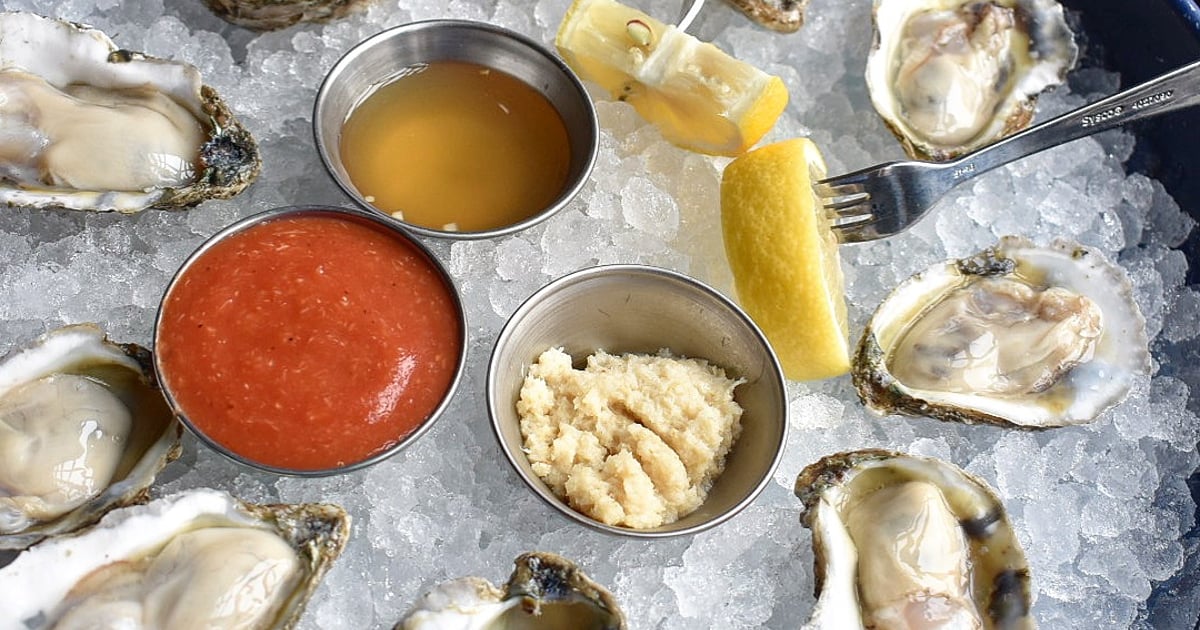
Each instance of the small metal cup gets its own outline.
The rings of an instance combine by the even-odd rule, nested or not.
[[[736,304],[705,284],[676,272],[640,265],[615,265],[587,268],[555,280],[530,296],[513,314],[498,337],[487,369],[487,407],[501,448],[520,477],[545,502],[574,521],[601,531],[633,537],[656,538],[696,533],[723,523],[751,503],[770,481],[780,459],[788,425],[786,383],[779,362],[762,332]],[[727,458],[724,472],[717,478],[701,508],[674,523],[647,530],[610,526],[575,511],[534,473],[522,449],[523,443],[516,406],[523,380],[541,353],[552,347],[561,347],[577,361],[599,349],[615,354],[630,352],[652,354],[665,347],[677,356],[705,359],[725,369],[729,377],[746,379],[735,390],[735,399],[743,408],[742,431]]]
[[[539,223],[566,206],[582,187],[592,170],[598,148],[598,125],[592,101],[579,79],[558,57],[541,45],[518,33],[490,24],[461,20],[431,20],[397,26],[370,37],[353,48],[336,63],[321,85],[316,99],[313,118],[315,142],[322,161],[339,186],[361,207],[391,217],[367,201],[354,186],[341,160],[340,137],[343,126],[353,110],[377,89],[403,76],[419,64],[450,60],[469,62],[502,71],[524,82],[544,95],[560,115],[566,127],[570,149],[570,162],[567,179],[560,194],[549,206],[514,224],[484,231],[448,231],[405,223],[408,229],[421,235],[462,239],[477,239],[509,234]]]
[[[278,474],[305,477],[318,477],[354,471],[377,463],[394,455],[416,441],[428,431],[449,405],[459,384],[465,367],[468,342],[467,324],[459,292],[453,279],[435,255],[426,246],[395,223],[376,214],[356,209],[320,206],[286,206],[251,215],[224,228],[202,243],[184,262],[177,271],[165,290],[156,315],[154,337],[159,348],[159,333],[168,300],[175,286],[186,278],[189,269],[203,260],[206,253],[219,242],[254,226],[285,217],[306,216],[322,216],[376,228],[411,246],[430,266],[442,280],[453,301],[459,329],[456,365],[453,375],[441,400],[424,421],[392,446],[368,458],[333,468],[303,470],[277,467],[246,457],[212,438],[187,415],[188,410],[179,404],[171,390],[172,375],[163,366],[156,352],[154,363],[155,375],[169,405],[176,415],[189,430],[209,447],[234,461],[258,470]]]

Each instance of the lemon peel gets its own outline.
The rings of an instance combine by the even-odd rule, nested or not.
[[[767,145],[744,154],[727,165],[721,181],[721,210],[723,238],[727,257],[732,270],[739,302],[763,331],[776,352],[788,378],[795,380],[817,380],[847,373],[850,367],[847,313],[837,239],[812,189],[812,182],[825,173],[824,161],[816,145],[806,138],[798,138]]]

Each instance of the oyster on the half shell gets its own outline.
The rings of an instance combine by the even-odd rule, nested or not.
[[[90,27],[21,12],[0,13],[0,205],[134,212],[150,207],[175,208],[237,194],[257,177],[261,164],[258,149],[252,137],[213,89],[203,84],[196,67],[120,49],[103,33]]]
[[[99,524],[77,535],[50,539],[21,553],[10,565],[0,570],[0,593],[4,593],[5,605],[0,608],[0,628],[72,630],[87,628],[233,628],[280,629],[294,627],[320,580],[346,544],[350,517],[340,507],[323,504],[250,505],[216,490],[198,489],[109,513]]]
[[[805,468],[797,478],[795,492],[803,503],[802,523],[813,532],[817,604],[805,630],[852,630],[866,628],[954,628],[958,630],[1026,630],[1034,627],[1029,569],[1017,537],[996,494],[985,482],[944,461],[881,450],[864,450],[830,455]]]
[[[944,161],[972,151],[1029,126],[1038,94],[1061,83],[1075,63],[1078,50],[1057,0],[874,0],[874,41],[868,57],[865,77],[873,105],[912,158]]]
[[[625,617],[610,592],[587,577],[573,562],[555,554],[544,552],[529,552],[517,557],[511,577],[502,590],[480,577],[464,577],[441,583],[423,595],[396,626],[395,630],[622,630],[626,628]]]
[[[48,536],[72,531],[97,521],[107,510],[143,500],[157,473],[171,460],[179,456],[181,428],[155,383],[149,351],[136,345],[111,343],[96,325],[80,324],[55,329],[0,361],[0,549],[22,549]]]
[[[1008,236],[992,247],[972,257],[934,265],[902,283],[877,307],[858,345],[852,368],[853,382],[866,406],[877,413],[897,413],[970,423],[986,423],[1032,429],[1088,423],[1125,398],[1136,380],[1148,373],[1150,364],[1144,319],[1133,297],[1128,275],[1096,250],[1061,239],[1044,248],[1020,237]]]

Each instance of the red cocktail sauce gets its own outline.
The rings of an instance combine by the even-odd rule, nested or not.
[[[243,458],[283,470],[318,471],[360,462],[396,444],[428,419],[452,386],[460,360],[462,331],[456,301],[448,284],[419,248],[380,226],[337,214],[303,214],[267,220],[224,238],[197,257],[175,282],[163,304],[155,340],[159,372],[181,411],[200,433]]]

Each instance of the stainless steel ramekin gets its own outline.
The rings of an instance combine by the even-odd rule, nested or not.
[[[465,367],[468,341],[468,329],[459,291],[453,279],[437,258],[420,240],[392,221],[375,213],[355,209],[319,206],[289,206],[269,210],[243,219],[228,226],[205,241],[183,263],[167,286],[156,315],[154,336],[156,349],[154,364],[157,379],[170,406],[188,429],[209,447],[235,461],[258,470],[279,474],[307,477],[325,476],[358,470],[388,458],[412,444],[428,431],[449,405],[459,384]],[[459,329],[458,338],[459,348],[453,373],[447,388],[439,403],[418,426],[391,446],[365,459],[326,469],[302,469],[282,468],[251,459],[238,453],[206,434],[179,404],[171,389],[172,375],[164,369],[158,352],[160,331],[168,298],[194,265],[201,264],[206,253],[218,243],[251,227],[282,218],[307,215],[319,215],[371,226],[412,247],[441,279],[452,301]],[[371,348],[362,348],[355,351],[370,352]],[[305,435],[295,435],[294,439],[305,439]]]
[[[612,265],[586,268],[553,281],[535,293],[515,311],[499,335],[488,366],[486,391],[489,414],[501,448],[524,483],[550,506],[580,524],[608,533],[641,538],[658,538],[697,533],[725,522],[751,503],[768,484],[780,459],[788,427],[788,403],[785,379],[780,364],[762,332],[736,304],[712,288],[684,274],[642,265]],[[695,511],[670,524],[651,529],[637,529],[607,525],[578,512],[553,492],[533,471],[525,455],[516,404],[524,377],[542,352],[560,346],[577,361],[600,348],[611,354],[630,352],[652,354],[665,347],[677,356],[701,358],[725,369],[728,376],[746,380],[735,389],[735,400],[743,407],[742,432],[727,457],[725,470],[715,481],[705,502]]]
[[[566,127],[570,149],[570,163],[566,182],[557,199],[522,221],[495,229],[478,231],[449,231],[405,223],[410,230],[422,235],[458,239],[479,239],[514,233],[543,221],[565,207],[581,189],[591,173],[598,147],[598,125],[593,103],[579,79],[554,53],[524,35],[491,24],[461,20],[431,20],[397,26],[370,37],[353,48],[336,63],[323,81],[316,99],[313,118],[315,142],[322,161],[338,185],[361,207],[388,216],[365,199],[354,186],[341,160],[340,137],[343,126],[354,109],[376,90],[426,63],[449,60],[471,62],[508,73],[543,94],[559,113]]]

